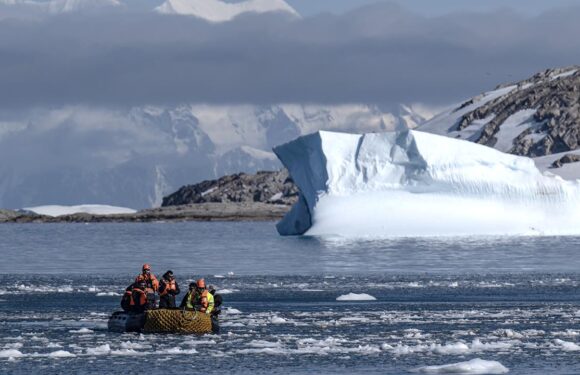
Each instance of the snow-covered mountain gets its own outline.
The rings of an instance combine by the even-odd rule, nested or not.
[[[580,163],[573,162],[580,154],[580,67],[572,67],[546,70],[520,82],[499,86],[494,90],[485,93],[449,108],[420,126],[419,130],[474,142],[492,147],[500,151],[517,155],[532,157],[540,168],[569,179],[580,178]]]
[[[0,5],[19,8],[24,11],[28,10],[36,13],[55,14],[90,11],[101,9],[130,10],[149,11],[164,14],[191,16],[213,22],[227,22],[243,14],[258,14],[275,13],[284,14],[294,17],[300,17],[297,12],[283,0],[246,0],[234,3],[227,2],[220,0],[160,0],[156,2],[141,0],[137,1],[133,0],[0,0]]]
[[[236,3],[229,3],[219,0],[166,0],[163,4],[154,9],[160,13],[169,14],[176,14],[193,16],[214,22],[222,22],[231,20],[237,16],[246,13],[270,13],[275,12],[288,14],[294,16],[298,16],[297,12],[283,0],[248,0]]]
[[[253,173],[259,170],[273,170],[281,167],[270,148],[302,135],[322,129],[355,132],[378,132],[407,126],[408,117],[419,118],[425,115],[424,111],[413,112],[412,106],[389,111],[376,106],[360,105],[318,106],[312,105],[230,106],[184,105],[172,108],[156,107],[138,107],[125,111],[106,110],[82,107],[70,107],[52,110],[38,110],[16,116],[10,114],[4,122],[0,114],[0,207],[18,208],[51,204],[67,205],[90,204],[107,204],[124,207],[141,208],[160,205],[163,197],[182,186],[239,172]]]

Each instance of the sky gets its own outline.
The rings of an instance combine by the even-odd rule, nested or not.
[[[419,13],[429,16],[434,16],[456,11],[482,11],[495,9],[505,7],[510,7],[523,13],[532,14],[538,14],[543,11],[551,9],[557,6],[567,6],[577,4],[578,0],[398,0],[397,3]],[[357,8],[361,6],[380,2],[380,0],[288,0],[287,2],[291,5],[301,14],[305,16],[310,16],[322,12],[330,12],[340,14]]]
[[[191,103],[236,104],[313,103],[320,104],[362,103],[375,104],[420,103],[437,105],[456,102],[490,89],[499,84],[525,78],[543,69],[580,64],[580,2],[521,0],[504,1],[488,0],[415,0],[372,2],[361,0],[289,0],[304,16],[298,19],[281,14],[246,15],[225,23],[209,23],[192,17],[160,15],[147,10],[71,13],[47,16],[0,4],[0,110],[5,112],[71,105],[81,105],[104,108]]]

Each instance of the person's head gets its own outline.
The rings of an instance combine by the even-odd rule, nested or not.
[[[169,281],[173,280],[174,279],[174,275],[172,271],[170,270],[168,270],[163,276],[163,278]]]
[[[214,295],[216,291],[216,287],[213,285],[209,285],[208,287],[208,291],[213,295]]]
[[[204,279],[198,279],[196,283],[196,289],[199,290],[205,290],[206,286],[205,281]]]
[[[151,269],[150,265],[146,263],[147,264],[143,264],[142,269],[142,273],[145,274],[150,274],[151,270]]]
[[[196,284],[195,282],[191,282],[189,285],[189,290],[192,291],[196,289]]]
[[[145,281],[143,280],[142,280],[137,283],[137,287],[140,289],[145,290],[147,286]]]

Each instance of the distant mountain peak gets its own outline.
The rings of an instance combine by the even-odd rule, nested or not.
[[[219,0],[167,0],[154,10],[164,14],[176,14],[193,16],[213,22],[222,22],[229,21],[241,14],[248,13],[271,13],[276,12],[289,14],[295,16],[300,16],[294,9],[283,0],[248,0],[237,3],[229,3]]]

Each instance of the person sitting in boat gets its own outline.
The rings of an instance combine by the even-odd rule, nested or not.
[[[147,294],[147,286],[146,281],[142,280],[135,283],[132,289],[131,311],[137,313],[141,313],[150,307],[148,298]]]
[[[195,309],[203,313],[209,314],[213,311],[214,307],[214,298],[212,294],[207,290],[204,278],[196,281],[196,292],[195,305]]]
[[[180,293],[179,285],[177,283],[171,270],[169,270],[163,275],[158,288],[160,298],[159,307],[162,308],[176,308],[176,301],[175,299],[176,295]]]
[[[193,310],[194,308],[196,293],[196,283],[192,282],[189,285],[188,291],[184,297],[183,298],[179,307],[185,309]]]
[[[154,293],[158,291],[159,286],[159,282],[154,274],[151,273],[151,269],[150,265],[146,263],[142,267],[142,273],[137,276],[134,283],[138,283],[143,280],[146,284],[148,293]]]

